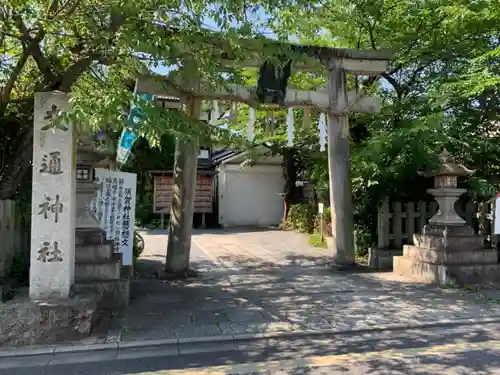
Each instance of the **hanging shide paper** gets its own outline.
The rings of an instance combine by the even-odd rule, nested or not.
[[[249,107],[249,120],[247,124],[247,140],[251,142],[253,141],[254,137],[255,114],[255,111],[253,107]]]
[[[215,125],[218,123],[220,115],[218,101],[216,100],[213,101],[213,106],[210,118],[210,123],[211,125]]]
[[[319,119],[319,137],[320,147],[320,151],[325,151],[326,139],[326,118],[324,113],[321,113]]]
[[[287,121],[288,144],[288,147],[292,147],[293,146],[294,128],[294,123],[293,108],[289,107],[291,108],[288,108]]]
[[[265,135],[268,136],[272,135],[272,134],[274,130],[274,114],[273,112],[269,110],[267,113],[265,127]]]

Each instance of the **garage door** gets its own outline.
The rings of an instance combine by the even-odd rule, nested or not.
[[[234,226],[246,226],[277,225],[281,223],[283,212],[283,201],[280,195],[283,190],[283,180],[281,168],[276,166],[269,166],[269,171],[262,172],[262,169],[252,170],[254,168],[249,168],[242,171],[231,171],[225,170],[223,179],[218,180],[224,184],[224,188],[220,190],[220,211],[219,218],[222,225],[227,227]]]

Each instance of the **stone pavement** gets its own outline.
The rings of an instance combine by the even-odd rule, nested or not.
[[[229,336],[240,338],[245,334],[310,331],[315,332],[344,332],[394,327],[419,326],[486,319],[500,319],[500,306],[471,294],[452,289],[442,289],[393,278],[392,274],[335,272],[324,266],[328,261],[328,250],[310,248],[305,237],[296,233],[270,230],[229,232],[221,231],[198,232],[193,236],[192,257],[194,267],[201,271],[200,278],[192,281],[170,282],[152,279],[143,279],[135,282],[132,289],[133,297],[128,314],[115,321],[115,328],[120,329],[122,342],[176,338],[180,340]],[[146,245],[139,269],[145,277],[163,264],[167,236],[163,231],[144,234]]]

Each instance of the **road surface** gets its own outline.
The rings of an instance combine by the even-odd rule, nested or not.
[[[0,375],[196,375],[223,375],[227,374],[264,375],[321,375],[355,374],[360,375],[423,375],[427,374],[454,375],[462,374],[487,375],[500,374],[500,323],[489,324],[453,325],[407,330],[374,331],[362,333],[273,340],[254,340],[250,342],[235,343],[235,347],[211,344],[201,345],[174,353],[161,347],[154,347],[136,350],[120,351],[114,360],[105,355],[89,353],[85,354],[62,356],[51,360],[34,358],[20,361],[18,363],[0,360]]]

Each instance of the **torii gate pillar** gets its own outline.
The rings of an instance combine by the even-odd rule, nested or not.
[[[355,259],[354,239],[353,230],[353,215],[351,185],[349,173],[350,163],[349,132],[348,114],[338,114],[330,110],[328,114],[327,128],[328,144],[329,192],[330,196],[332,237],[333,263],[340,265],[349,265],[354,263]],[[334,67],[329,73],[327,88],[331,104],[334,104],[333,108],[337,108],[337,100],[345,91],[345,71]]]
[[[341,59],[332,58],[327,63],[328,73],[327,90],[329,98],[328,123],[328,152],[329,186],[331,213],[333,264],[340,266],[350,266],[355,264],[355,252],[352,197],[351,179],[349,174],[350,164],[349,126],[348,117],[350,105],[347,101],[346,80],[346,70],[343,66]],[[382,68],[378,72],[376,66],[380,66],[379,62],[375,62],[370,66],[371,61],[368,57],[359,67],[367,67],[370,72],[379,75],[386,69],[387,65],[382,63]],[[359,74],[364,70],[360,69]],[[358,72],[349,70],[354,73]]]

